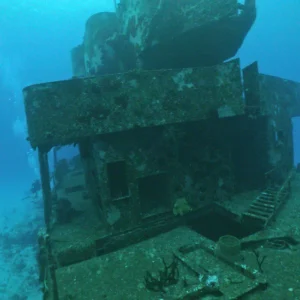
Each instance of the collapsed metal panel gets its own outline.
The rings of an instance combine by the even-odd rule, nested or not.
[[[244,114],[244,106],[242,98],[242,88],[239,59],[224,64],[206,68],[192,68],[176,70],[167,70],[145,71],[136,70],[126,73],[62,81],[29,86],[24,89],[24,96],[29,138],[32,148],[39,146],[49,147],[77,142],[84,138],[108,133],[124,131],[134,128],[141,128],[208,119],[213,116],[226,117]]]
[[[122,0],[117,12],[120,19],[120,24],[121,31],[133,45],[142,65],[144,69],[177,68],[196,66],[211,66],[222,62],[234,56],[236,52],[241,45],[244,38],[254,22],[256,15],[255,0],[245,1],[245,5],[239,4],[237,0],[217,0],[213,1],[201,0],[177,1],[172,0],[156,1],[141,0],[137,1]]]
[[[151,69],[195,67],[216,65],[234,56],[254,22],[256,17],[255,0],[247,0],[243,6],[236,0],[191,0],[187,1],[173,0],[156,1],[142,0],[133,1],[121,0],[117,7],[116,13],[101,12],[94,15],[89,18],[86,25],[83,43],[72,50],[73,76],[84,76],[109,74],[128,71],[136,68]]]
[[[157,44],[165,44],[167,40],[173,39],[180,34],[201,26],[206,26],[210,23],[218,21],[230,16],[234,16],[238,15],[238,9],[239,5],[237,0],[218,0],[214,1],[202,0],[176,1],[171,0],[159,1],[137,0],[139,1],[121,0],[117,12],[121,24],[120,28],[122,33],[131,38],[137,49],[140,52],[154,45],[153,41],[155,40]]]

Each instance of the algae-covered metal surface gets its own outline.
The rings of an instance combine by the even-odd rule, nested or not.
[[[122,25],[121,28],[123,34],[130,36],[132,41],[140,52],[152,46],[154,40],[158,43],[165,43],[165,41],[170,39],[185,31],[190,30],[199,26],[206,25],[211,22],[220,20],[226,17],[238,14],[238,0],[219,0],[215,1],[199,0],[182,1],[166,0],[165,1],[155,0],[151,1],[145,0],[132,1],[128,0],[121,0],[118,13]]]
[[[56,275],[59,299],[89,300],[94,299],[110,299],[119,300],[150,299],[157,300],[161,298],[161,293],[152,292],[146,289],[144,282],[144,277],[147,271],[155,272],[162,267],[162,258],[164,258],[168,264],[172,259],[172,250],[188,242],[192,242],[196,243],[201,236],[198,234],[186,228],[180,228],[170,232],[113,253],[93,258],[87,261],[61,268],[56,270]],[[195,279],[197,284],[197,277],[192,274]]]
[[[261,100],[263,106],[264,104],[264,110],[266,114],[274,114],[276,117],[282,114],[287,114],[291,117],[300,116],[300,83],[293,81],[273,76],[263,74],[259,74],[259,79],[261,94],[262,95]]]
[[[191,0],[187,1],[175,0],[137,0],[133,1],[121,0],[116,8],[116,12],[103,12],[95,14],[88,19],[82,44],[74,48],[71,53],[74,76],[85,76],[109,74],[128,71],[136,68],[147,69],[159,69],[195,67],[216,65],[234,57],[255,20],[256,16],[255,0],[248,0],[242,5],[236,0]]]
[[[142,0],[136,1],[122,0],[119,5],[118,16],[120,20],[121,33],[124,34],[134,47],[139,61],[144,69],[177,68],[197,66],[208,66],[220,63],[234,56],[255,20],[256,16],[256,12],[255,1],[245,1],[245,5],[241,5],[235,0],[224,0],[210,1],[204,0],[176,1],[170,0],[162,1],[158,0],[150,1]]]
[[[234,60],[224,64],[206,68],[192,68],[176,70],[132,71],[126,73],[62,81],[29,86],[24,89],[24,96],[29,138],[32,147],[42,146],[46,147],[76,142],[83,138],[114,132],[118,132],[135,128],[139,128],[207,119],[213,116],[226,117],[244,114],[244,107],[242,99],[242,87],[239,60]]]
[[[263,74],[259,74],[258,78],[260,93],[260,100],[262,109],[262,113],[270,117],[270,143],[269,158],[272,166],[277,166],[279,165],[284,166],[277,176],[280,180],[284,180],[284,178],[294,166],[294,150],[292,117],[300,116],[300,84],[296,82],[273,76]]]
[[[246,99],[246,105],[252,107],[252,108],[259,107],[261,114],[270,115],[277,119],[288,116],[290,118],[300,115],[300,83],[271,75],[261,74],[258,71],[258,66],[257,62],[255,62],[243,69],[243,74]]]
[[[300,85],[299,83],[273,76],[263,74],[259,74],[257,63],[253,63],[243,70],[245,90],[246,113],[250,118],[255,119],[260,115],[268,116],[269,120],[269,127],[267,135],[265,138],[268,142],[269,151],[268,152],[270,168],[269,177],[276,178],[277,181],[282,182],[294,163],[293,158],[293,144],[292,125],[291,118],[300,114]],[[276,170],[279,165],[284,166],[283,170],[280,171]]]
[[[94,299],[135,300],[156,300],[163,299],[170,300],[201,299],[205,296],[218,296],[222,299],[239,299],[243,295],[261,287],[266,284],[264,277],[251,265],[237,262],[233,263],[217,257],[214,253],[215,243],[205,238],[186,227],[180,227],[169,232],[119,251],[56,270],[56,275],[59,299],[89,300]],[[161,274],[161,285],[155,285],[152,281],[148,281],[149,276],[155,279],[163,268],[171,281],[164,282]],[[174,273],[170,275],[169,270],[172,263],[174,267]],[[164,266],[169,266],[165,270]]]

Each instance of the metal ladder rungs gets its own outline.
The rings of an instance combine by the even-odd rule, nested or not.
[[[249,208],[248,213],[250,213],[254,215],[263,217],[267,218],[271,217],[269,216],[273,214],[272,213],[268,213],[252,209],[250,209]]]
[[[243,215],[248,217],[251,218],[260,220],[264,222],[265,222],[269,219],[261,216],[260,216],[252,214],[253,213],[245,212],[247,213],[243,213]]]

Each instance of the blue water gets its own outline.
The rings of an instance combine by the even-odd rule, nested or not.
[[[104,10],[113,10],[113,0],[53,0],[49,1],[33,0],[0,0],[0,127],[1,133],[0,152],[0,234],[6,237],[14,235],[22,239],[26,234],[26,230],[33,230],[42,224],[42,212],[36,209],[34,205],[25,198],[33,180],[38,177],[36,154],[30,151],[29,144],[25,141],[26,136],[25,119],[21,91],[24,86],[37,83],[71,78],[71,72],[70,49],[82,42],[85,22],[91,14]],[[300,0],[257,0],[258,16],[255,24],[245,41],[237,56],[241,58],[243,67],[257,59],[259,63],[260,72],[293,80],[300,81],[300,40],[299,36],[300,28]],[[34,257],[34,246],[29,243],[21,251],[19,243],[0,246],[0,299],[11,299],[13,294],[22,293],[28,295],[29,299],[41,299],[41,295],[37,291],[37,277],[32,276],[32,272],[36,272]],[[295,143],[295,163],[300,162],[300,139],[298,138],[300,129],[300,119],[294,119]],[[26,265],[20,270],[13,267],[23,257]]]

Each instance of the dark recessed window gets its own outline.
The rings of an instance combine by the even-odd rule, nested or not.
[[[127,174],[126,165],[125,161],[120,161],[116,162],[108,163],[107,165],[108,185],[109,183],[110,194],[112,199],[119,199],[130,196],[129,195],[129,191],[128,187]]]
[[[166,173],[161,173],[159,174],[152,175],[137,179],[138,181],[139,197],[141,208],[141,212],[144,217],[161,213],[170,210],[170,198],[169,183],[169,179]]]

